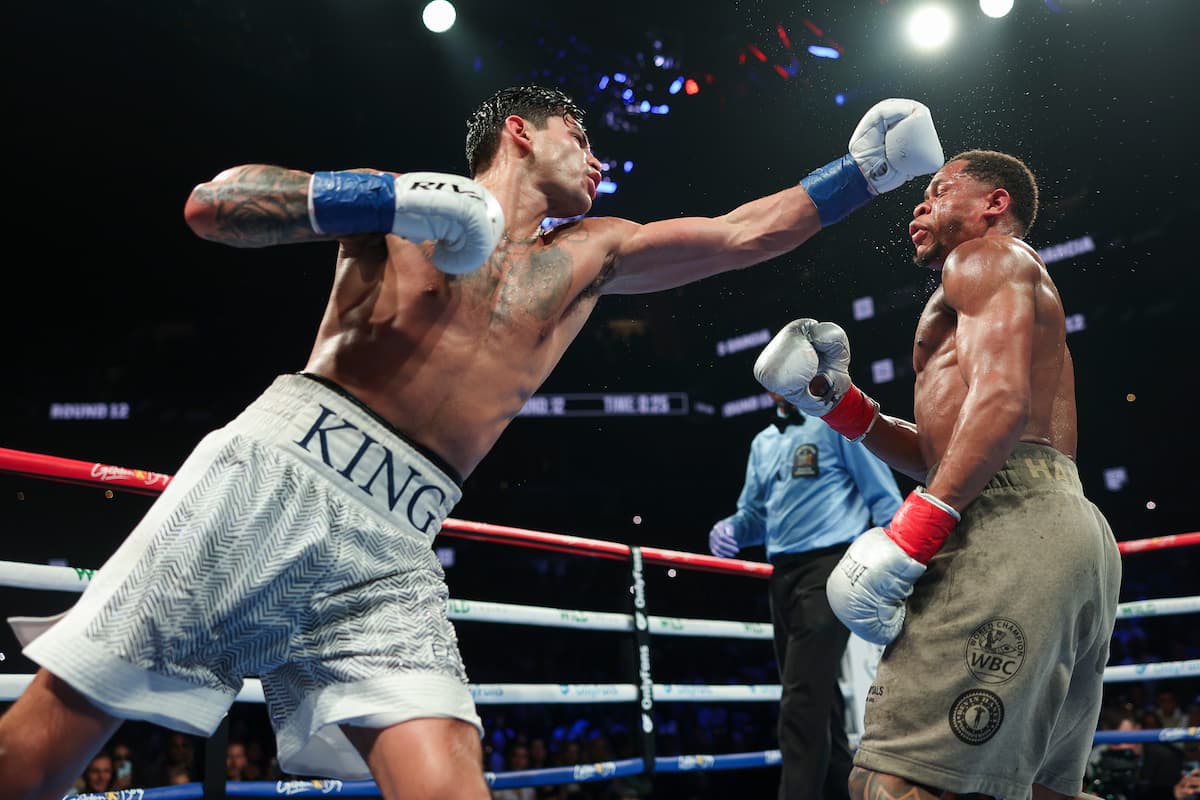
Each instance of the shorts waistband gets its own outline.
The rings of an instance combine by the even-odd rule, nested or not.
[[[432,537],[461,497],[461,488],[445,468],[357,400],[331,382],[298,373],[281,375],[225,429],[276,446],[311,467],[345,496],[404,527],[412,527]]]
[[[988,483],[982,491],[1013,489],[1062,489],[1083,492],[1076,464],[1064,454],[1048,445],[1024,442],[1018,443],[1003,465]],[[929,471],[927,480],[931,484],[937,467]]]

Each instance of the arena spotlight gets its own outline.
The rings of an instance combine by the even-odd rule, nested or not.
[[[456,12],[454,6],[447,0],[432,0],[425,7],[422,13],[422,20],[429,31],[436,33],[442,33],[448,30],[453,26],[456,19]]]
[[[993,18],[1000,18],[1006,16],[1012,9],[1014,4],[1014,0],[979,0],[980,10],[987,16]]]
[[[916,9],[909,18],[907,29],[910,40],[918,49],[933,50],[941,47],[947,42],[953,32],[954,22],[952,15],[944,6],[937,4],[926,4]]]

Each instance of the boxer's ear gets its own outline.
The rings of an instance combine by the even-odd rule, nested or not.
[[[528,121],[517,115],[509,115],[504,122],[504,132],[519,149],[522,155],[532,149],[531,135],[530,130],[531,126]]]

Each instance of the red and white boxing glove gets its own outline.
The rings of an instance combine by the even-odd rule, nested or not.
[[[869,432],[878,415],[879,404],[860,391],[852,382],[848,371],[850,356],[848,338],[842,328],[835,323],[803,318],[789,323],[776,335],[759,356],[754,367],[755,378],[766,388],[783,396],[803,413],[822,418],[833,429],[851,441],[858,441]]]
[[[929,561],[950,534],[961,517],[956,510],[927,492],[918,490],[909,494],[887,527],[869,529],[853,542],[827,580],[827,597],[836,616],[853,632],[865,640],[877,644],[889,644],[901,632],[905,616],[905,602],[912,591],[916,580],[922,576]]]

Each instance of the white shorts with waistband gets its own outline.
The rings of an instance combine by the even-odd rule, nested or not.
[[[420,717],[457,717],[481,729],[448,613],[444,573],[430,545],[462,490],[430,460],[350,397],[309,377],[283,374],[235,420],[203,439],[141,522],[99,572],[72,611],[24,650],[27,655],[114,716],[144,720],[204,736],[214,732],[247,676],[261,676],[282,768],[289,773],[349,779],[369,779],[368,767],[337,726],[342,723],[381,727]]]

